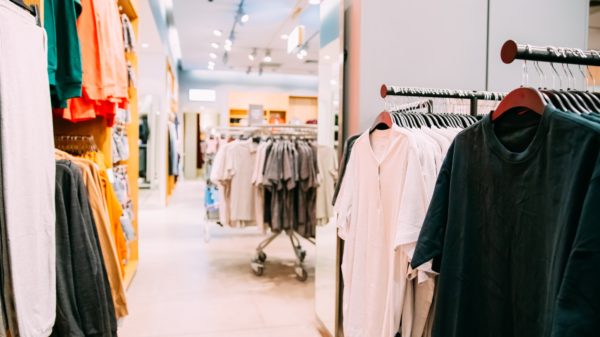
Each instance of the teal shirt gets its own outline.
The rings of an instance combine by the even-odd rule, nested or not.
[[[48,53],[48,74],[53,108],[66,108],[68,98],[80,97],[82,88],[82,71],[81,54],[76,22],[78,17],[81,12],[81,3],[77,0],[44,0],[44,27],[47,33]]]

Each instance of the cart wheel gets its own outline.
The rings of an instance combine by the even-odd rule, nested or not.
[[[306,256],[306,252],[305,250],[301,250],[299,253],[299,259],[302,263],[304,261]]]
[[[263,251],[260,251],[258,254],[257,259],[261,262],[265,262],[267,258],[266,252],[265,254]]]
[[[258,276],[262,276],[264,272],[264,265],[260,264],[256,262],[253,262],[251,265],[252,270],[255,275]]]
[[[298,280],[302,282],[306,281],[308,277],[308,273],[307,272],[304,268],[300,267],[296,267],[295,269],[297,281]]]

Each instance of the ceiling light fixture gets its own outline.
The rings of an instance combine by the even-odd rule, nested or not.
[[[286,40],[290,37],[286,34],[283,34],[280,36],[282,40]]]
[[[149,44],[147,43],[142,43],[141,46],[143,48],[149,48]]]
[[[272,62],[271,51],[270,49],[267,49],[265,53],[265,57],[263,59],[264,62],[268,63]]]
[[[214,70],[215,66],[215,63],[211,61],[209,61],[208,64],[207,68],[210,70]]]
[[[319,0],[309,0],[309,4],[314,5],[319,5],[321,1]]]
[[[224,50],[229,51],[231,51],[232,47],[231,44],[225,44],[224,46]]]
[[[304,48],[302,48],[297,54],[297,58],[301,60],[305,58],[306,57],[308,53],[306,49]]]
[[[250,61],[254,61],[256,56],[257,50],[255,47],[252,52],[252,53],[249,54],[248,57]]]
[[[218,37],[222,36],[222,31],[217,29],[215,29],[214,31],[213,29],[213,34]]]
[[[210,58],[212,59],[216,59],[217,57],[218,56],[214,53],[209,53]]]
[[[243,24],[247,23],[249,21],[250,17],[248,14],[243,14],[240,18],[240,22]]]
[[[219,48],[219,44],[214,42],[212,43],[211,44],[212,48],[217,49]]]

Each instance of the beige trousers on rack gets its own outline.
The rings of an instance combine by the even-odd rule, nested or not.
[[[3,247],[4,252],[8,253],[16,318],[18,325],[18,337],[40,337],[50,335],[54,323],[56,306],[55,241],[55,210],[54,205],[55,171],[53,129],[48,79],[44,30],[36,25],[34,16],[7,0],[0,0],[0,129],[3,199],[7,240],[7,247]]]

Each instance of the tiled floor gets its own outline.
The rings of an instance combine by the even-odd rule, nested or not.
[[[213,223],[209,227],[211,240],[207,241],[203,219],[201,182],[180,182],[168,208],[155,207],[155,192],[141,191],[140,202],[140,262],[136,276],[128,292],[129,316],[121,322],[119,337],[320,337],[316,327],[314,309],[314,246],[304,242],[307,253],[306,265],[309,272],[309,279],[303,283],[296,280],[293,270],[293,253],[286,237],[280,237],[267,249],[268,259],[263,277],[254,277],[249,265],[254,249],[264,236],[255,229],[234,229],[222,228]]]

